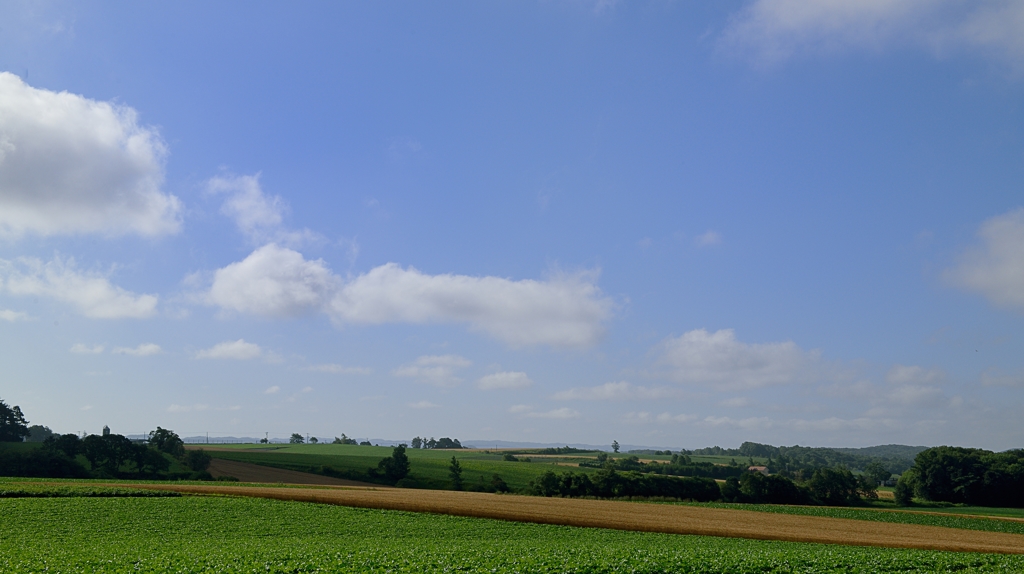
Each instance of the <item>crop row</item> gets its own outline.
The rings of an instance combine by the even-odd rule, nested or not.
[[[0,571],[121,572],[545,572],[866,572],[951,571],[1024,572],[1024,556],[1013,556],[851,547],[629,532],[520,523],[254,499],[183,497],[179,498],[77,498],[0,500]]]

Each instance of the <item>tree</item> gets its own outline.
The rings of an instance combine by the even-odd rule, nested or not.
[[[889,480],[892,474],[884,465],[877,461],[873,461],[864,467],[864,475],[865,475],[875,482],[876,486],[881,485],[884,481]]]
[[[303,436],[298,433],[293,433],[289,439],[289,444],[304,444],[305,441]]]
[[[463,490],[462,467],[454,455],[451,459],[449,467],[449,475],[451,479],[453,490],[459,491]]]
[[[182,461],[186,467],[193,471],[198,472],[207,470],[212,460],[212,457],[202,449],[188,450]]]
[[[26,439],[27,442],[43,442],[55,434],[50,428],[40,425],[33,425],[28,427],[29,434]]]
[[[183,440],[175,433],[168,429],[164,429],[158,426],[156,430],[149,433],[148,438],[149,444],[162,452],[168,453],[175,457],[181,457],[185,452]]]
[[[503,493],[510,492],[510,489],[505,481],[495,472],[492,477],[490,484],[490,489],[495,492],[499,492]]]
[[[410,464],[406,454],[404,445],[399,445],[394,448],[391,456],[383,459],[378,463],[377,469],[371,469],[370,476],[375,476],[382,472],[386,479],[393,483],[395,483],[404,478],[409,474],[410,468]]]
[[[910,506],[912,503],[916,482],[916,473],[911,470],[907,470],[901,475],[894,490],[894,495],[895,503],[899,506]]]
[[[820,468],[815,470],[807,485],[813,497],[823,504],[837,506],[848,505],[859,500],[860,484],[854,475],[847,468]]]
[[[0,400],[0,442],[22,442],[29,434],[27,423],[19,406],[10,407],[4,401]]]
[[[60,452],[73,459],[80,453],[81,445],[81,439],[76,435],[72,433],[61,435],[53,435],[44,441],[44,448],[56,452]]]
[[[619,443],[615,440],[614,439],[611,445],[611,446],[614,453],[619,453],[620,448]]]
[[[107,452],[108,446],[101,436],[95,435],[87,435],[81,442],[81,452],[89,462],[91,470],[96,470],[101,462],[105,462],[107,458]]]
[[[411,440],[411,444],[412,448],[417,449],[418,449],[422,448],[423,444],[423,439],[421,439],[418,435]]]
[[[316,444],[319,442],[316,436],[309,438],[309,442],[312,444]]]

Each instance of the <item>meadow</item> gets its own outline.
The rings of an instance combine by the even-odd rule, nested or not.
[[[450,487],[448,468],[452,456],[456,457],[462,467],[466,489],[488,484],[496,473],[514,490],[520,490],[549,470],[557,472],[571,471],[590,474],[598,469],[578,467],[579,462],[595,460],[597,453],[572,453],[559,455],[539,454],[526,450],[513,450],[519,461],[506,461],[502,458],[507,451],[480,449],[451,450],[411,449],[405,450],[411,465],[410,475],[403,487],[444,489]],[[391,455],[392,447],[324,444],[273,445],[240,444],[236,445],[189,445],[189,448],[205,448],[213,457],[305,472],[324,473],[323,467],[328,467],[347,479],[368,480],[367,469],[375,467],[381,459]],[[733,458],[722,456],[693,457],[695,461],[726,464]],[[644,460],[668,461],[672,456],[660,455],[637,455]],[[611,458],[624,458],[632,455],[608,453]]]
[[[25,498],[0,500],[0,571],[11,572],[519,572],[632,573],[683,572],[771,573],[776,572],[1024,572],[1024,556],[855,547],[632,532],[535,524],[247,498],[186,496],[175,498]]]

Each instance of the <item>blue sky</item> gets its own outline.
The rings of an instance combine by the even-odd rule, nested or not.
[[[0,396],[22,407],[30,421],[64,432],[145,432],[158,425],[188,434],[410,438],[417,435],[541,442],[624,443],[683,448],[756,442],[841,447],[891,443],[1019,448],[1024,429],[1024,124],[1024,7],[1017,2],[774,0],[723,2],[580,2],[147,4],[11,2],[0,8]]]

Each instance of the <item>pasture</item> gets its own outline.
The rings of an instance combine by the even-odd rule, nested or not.
[[[0,500],[0,572],[453,572],[734,572],[738,573],[807,572],[1024,572],[1024,556],[843,546],[635,532],[526,523],[249,498],[184,496],[177,498],[25,498]]]

